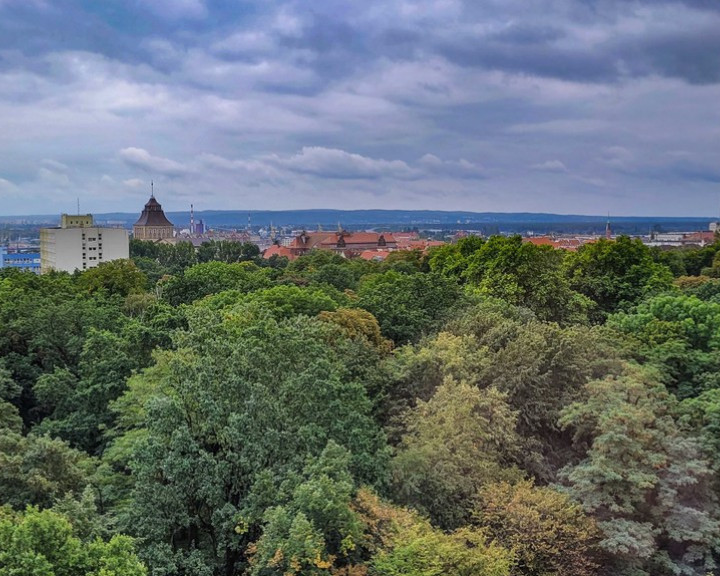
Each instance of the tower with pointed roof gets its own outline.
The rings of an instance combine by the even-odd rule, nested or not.
[[[154,192],[151,192],[151,197],[145,205],[140,217],[133,227],[133,235],[135,239],[148,240],[160,240],[174,237],[174,226],[166,217],[159,202],[154,198]]]

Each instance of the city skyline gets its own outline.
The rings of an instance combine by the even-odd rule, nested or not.
[[[720,5],[703,0],[618,2],[611,0],[464,3],[458,0],[313,3],[162,0],[118,4],[73,0],[0,0],[0,195],[3,215],[73,212],[78,197],[84,212],[138,212],[149,196],[151,179],[165,210],[240,210],[401,208],[490,212],[717,217],[720,203]]]

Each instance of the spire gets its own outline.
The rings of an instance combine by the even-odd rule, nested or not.
[[[191,204],[190,217],[190,235],[193,236],[195,231],[194,218],[194,211],[193,204]]]
[[[608,211],[608,217],[606,225],[605,236],[607,240],[611,240],[612,234],[610,223],[610,214]]]
[[[151,198],[154,198],[154,183],[152,179],[151,182]]]

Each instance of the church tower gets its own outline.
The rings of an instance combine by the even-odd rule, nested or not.
[[[143,240],[159,240],[167,238],[172,238],[174,234],[174,226],[166,217],[159,202],[154,198],[154,192],[151,192],[151,196],[144,208],[138,220],[134,225],[133,230],[133,238]]]

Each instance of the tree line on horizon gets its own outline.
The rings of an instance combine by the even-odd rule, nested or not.
[[[394,252],[383,262],[368,262],[318,250],[294,260],[261,258],[255,245],[222,241],[199,247],[132,241],[131,259],[109,262],[81,273],[34,274],[0,270],[0,576],[284,576],[288,575],[347,576],[659,576],[720,574],[720,242],[701,248],[658,250],[626,237],[589,244],[572,253],[522,242],[520,237],[465,238],[427,252]]]

